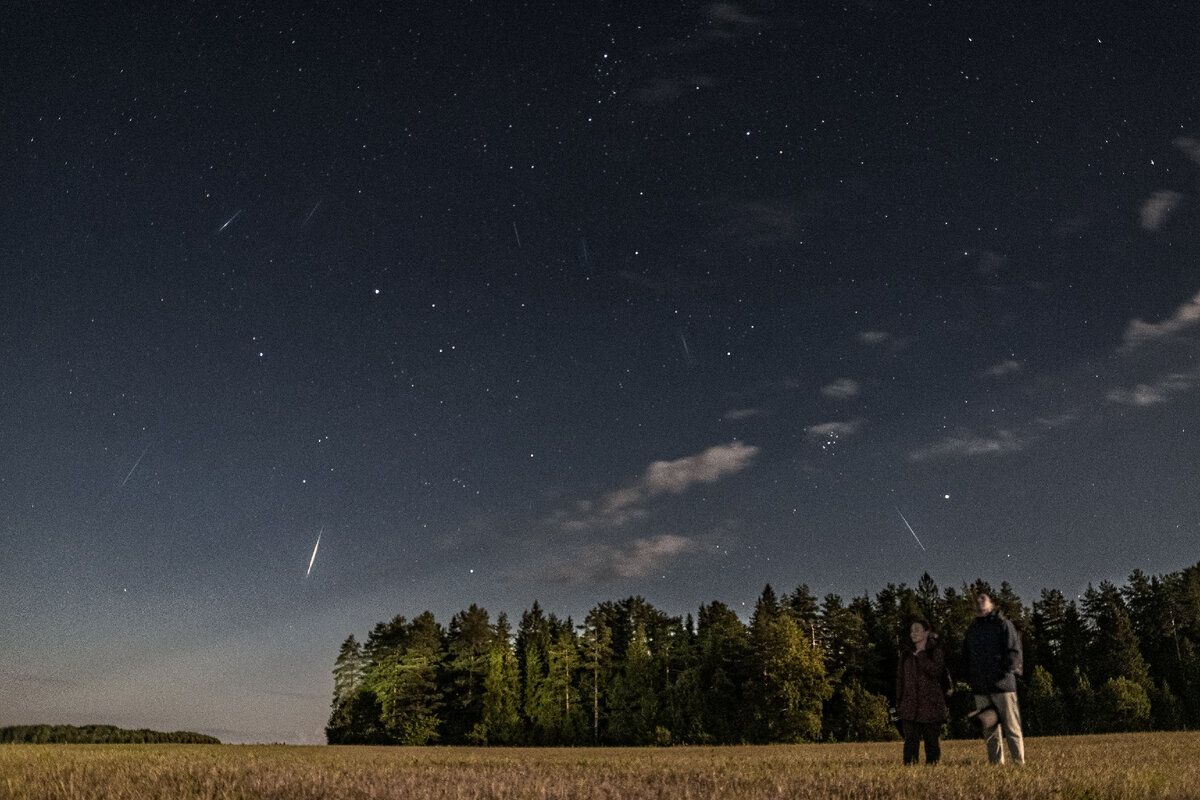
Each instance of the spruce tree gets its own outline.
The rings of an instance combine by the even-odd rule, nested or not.
[[[655,688],[655,674],[654,663],[644,625],[640,623],[635,629],[626,648],[622,671],[614,677],[612,689],[612,703],[609,716],[609,735],[615,743],[627,745],[644,745],[653,743],[658,711],[658,697]]]
[[[699,608],[696,638],[697,659],[696,668],[699,688],[704,698],[702,729],[713,742],[719,744],[734,744],[744,741],[749,727],[749,715],[744,696],[744,688],[750,673],[750,645],[746,627],[731,609],[717,600]]]
[[[329,744],[353,743],[357,737],[356,722],[362,705],[359,696],[363,689],[364,672],[366,664],[361,647],[352,633],[343,643],[335,660],[334,675],[334,692],[331,715],[326,728],[326,739]]]
[[[470,740],[477,744],[500,745],[515,745],[521,743],[524,731],[521,716],[521,690],[517,659],[510,644],[507,617],[502,613],[497,619],[496,627],[487,655],[487,669],[483,678],[481,718],[470,734]]]
[[[461,741],[480,720],[481,708],[482,682],[488,667],[488,654],[493,635],[487,611],[473,604],[465,611],[461,611],[451,619],[447,639],[447,662],[445,666],[443,684],[447,700],[444,717],[444,731],[449,741]]]
[[[584,622],[581,639],[581,666],[584,676],[584,695],[588,704],[588,713],[591,730],[591,741],[598,744],[601,739],[601,729],[602,711],[612,673],[613,663],[612,631],[603,613],[596,607],[588,614]]]
[[[798,742],[819,740],[821,732],[822,703],[832,695],[832,688],[826,676],[822,654],[804,634],[795,620],[781,609],[769,584],[758,599],[750,626],[750,635],[753,669],[748,688],[753,725],[751,734],[756,742]]]

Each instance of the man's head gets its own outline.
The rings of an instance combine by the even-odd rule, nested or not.
[[[988,615],[994,610],[995,606],[989,594],[985,592],[981,592],[977,594],[975,603],[976,609],[976,617],[982,617]]]

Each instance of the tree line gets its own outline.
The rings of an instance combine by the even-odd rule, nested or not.
[[[1024,668],[1018,689],[1027,736],[1200,727],[1200,563],[1175,573],[1151,577],[1136,570],[1120,588],[1106,580],[1074,600],[1047,589],[1028,608],[1005,581],[996,591],[984,580],[941,591],[926,572],[914,587],[890,584],[875,595],[844,600],[834,593],[818,600],[805,584],[782,596],[766,585],[748,622],[717,600],[682,618],[661,612],[641,597],[599,603],[580,624],[544,611],[537,602],[521,614],[515,632],[503,612],[494,619],[476,604],[454,615],[445,629],[428,610],[409,621],[402,615],[376,625],[362,644],[351,634],[342,644],[335,661],[332,711],[325,733],[330,744],[619,745],[715,744],[887,740],[898,736],[888,717],[897,660],[912,620],[921,618],[937,632],[954,678],[948,736],[971,736],[964,716],[973,706],[961,661],[963,638],[974,616],[974,596],[986,590],[1023,636]]]
[[[0,743],[7,744],[17,743],[32,744],[81,744],[113,744],[175,743],[194,744],[221,744],[218,738],[191,732],[179,731],[167,733],[145,729],[130,730],[108,725],[91,725],[81,726],[40,724],[36,725],[12,726],[0,728]]]

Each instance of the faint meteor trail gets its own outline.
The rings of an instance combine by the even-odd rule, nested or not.
[[[239,210],[223,224],[218,228],[217,233],[221,233],[240,216],[243,210]]]
[[[518,230],[514,220],[513,227],[514,233],[519,250],[521,247],[521,243]]]
[[[322,201],[318,200],[314,207],[310,211],[303,221],[301,227],[305,227],[319,208]]]
[[[695,365],[696,361],[692,353],[686,337],[682,331],[677,333],[682,348],[685,360],[685,363],[691,366]]]
[[[135,462],[122,482],[120,486],[124,487],[148,451],[148,444],[143,452]]]
[[[311,570],[313,566],[319,545],[321,536],[323,532],[323,526],[319,532],[310,561],[306,574],[306,579],[311,574]]]
[[[905,517],[897,506],[896,509],[902,520],[916,541],[923,551],[926,551],[926,549]]]

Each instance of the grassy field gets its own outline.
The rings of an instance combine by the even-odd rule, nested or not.
[[[764,800],[768,798],[929,798],[937,800],[1200,798],[1200,732],[1027,739],[1027,766],[988,767],[982,742],[952,741],[943,743],[943,762],[935,767],[902,767],[899,744],[643,749],[536,749],[386,748],[182,745],[0,745],[0,797],[16,800],[101,800],[159,798],[230,800],[245,798],[313,799],[402,798],[406,800],[485,798],[598,798],[629,800],[641,798],[728,798],[732,800]]]

